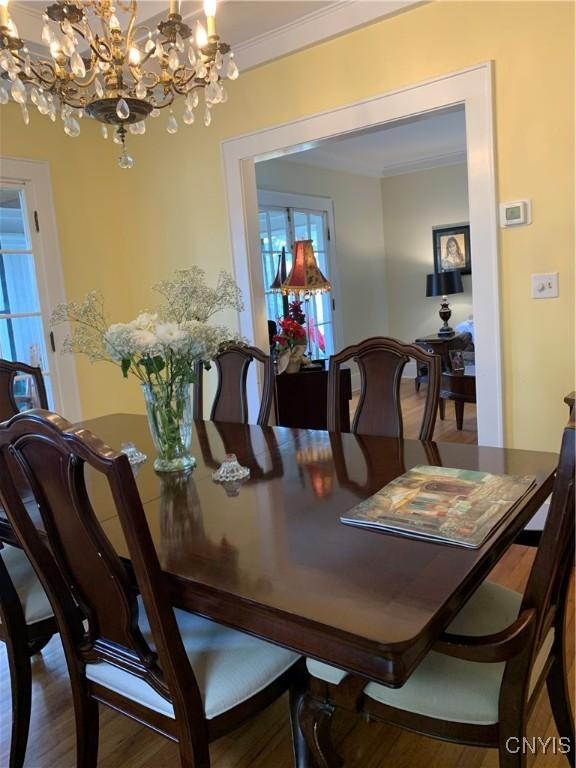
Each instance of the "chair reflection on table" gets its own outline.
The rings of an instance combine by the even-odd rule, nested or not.
[[[268,457],[272,466],[267,470],[262,467],[257,457],[252,440],[254,432],[250,425],[221,422],[211,422],[195,421],[197,439],[206,466],[218,469],[222,462],[225,454],[235,454],[239,463],[250,469],[250,477],[243,481],[244,485],[283,476],[283,463],[278,447],[278,442],[273,429],[268,427],[261,428],[257,433],[262,435],[267,449],[264,455]],[[224,451],[222,455],[216,458],[210,440],[207,424],[213,426],[217,432],[222,442]]]
[[[406,471],[405,442],[401,439],[389,439],[390,448],[385,462],[382,461],[381,440],[370,435],[329,432],[332,459],[339,485],[349,490],[359,498],[364,499],[375,493],[388,483]],[[420,442],[423,452],[422,461],[432,466],[443,466],[437,444],[433,442]]]

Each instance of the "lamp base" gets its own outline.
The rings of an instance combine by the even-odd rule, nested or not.
[[[448,301],[446,296],[442,296],[441,306],[439,312],[440,317],[443,322],[443,326],[438,330],[438,336],[450,336],[454,335],[454,330],[447,324],[451,316],[451,312]]]

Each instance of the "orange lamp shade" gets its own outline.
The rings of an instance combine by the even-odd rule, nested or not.
[[[286,279],[282,284],[281,291],[284,295],[293,294],[310,294],[331,291],[331,284],[319,269],[313,249],[312,240],[303,240],[294,242],[294,256],[292,268]]]

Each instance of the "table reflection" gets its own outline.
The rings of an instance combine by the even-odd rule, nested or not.
[[[326,498],[332,495],[334,488],[334,474],[333,455],[328,433],[310,430],[296,435],[295,440],[295,454],[301,477],[304,471],[307,475],[314,494],[319,499]]]
[[[160,477],[161,492],[160,499],[160,531],[159,554],[164,565],[168,569],[176,567],[186,556],[193,552],[202,564],[202,570],[217,571],[222,575],[227,574],[232,582],[236,577],[238,565],[238,549],[229,543],[224,534],[219,541],[213,541],[205,532],[204,519],[199,495],[192,471],[176,473],[166,473]]]
[[[248,425],[235,424],[223,422],[212,422],[212,426],[217,433],[222,443],[223,449],[222,454],[215,456],[207,427],[208,422],[198,421],[195,424],[198,442],[204,463],[215,470],[219,468],[226,454],[235,454],[239,463],[250,469],[250,477],[243,482],[247,484],[282,476],[283,472],[283,466],[277,436],[272,428],[266,427],[256,430]],[[255,445],[256,436],[261,444]]]

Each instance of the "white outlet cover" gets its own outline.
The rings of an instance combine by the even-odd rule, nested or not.
[[[559,294],[558,287],[558,272],[553,273],[544,273],[532,274],[531,279],[531,297],[536,299],[557,298]]]

